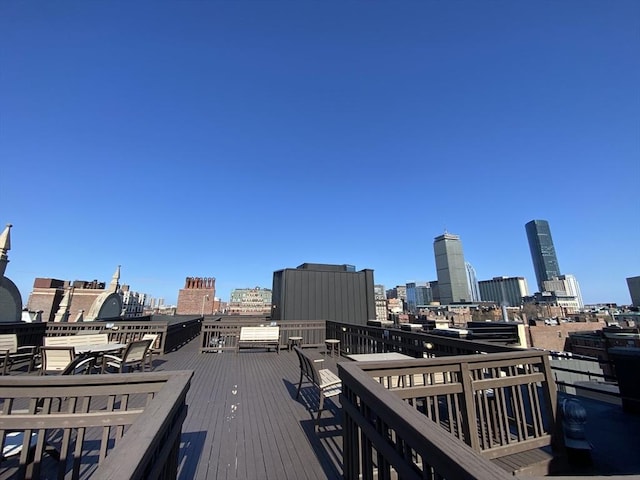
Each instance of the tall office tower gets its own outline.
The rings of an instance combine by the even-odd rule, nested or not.
[[[640,276],[636,276],[634,277],[630,277],[626,278],[626,280],[632,302],[632,305],[636,306],[640,306]]]
[[[461,302],[468,302],[470,297],[467,281],[467,276],[462,246],[459,236],[444,232],[446,233],[434,239],[434,249],[437,274],[440,303],[444,305]]]
[[[468,289],[470,294],[470,301],[475,302],[481,301],[481,296],[478,282],[475,270],[469,262],[465,262],[465,265],[467,276]]]
[[[525,225],[529,245],[538,287],[540,292],[544,291],[544,282],[552,279],[561,275],[551,234],[548,222],[545,220],[532,220]]]

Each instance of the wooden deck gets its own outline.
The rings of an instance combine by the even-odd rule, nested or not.
[[[154,360],[154,371],[193,369],[194,375],[187,398],[189,411],[184,424],[180,454],[179,479],[342,479],[342,420],[338,397],[326,400],[326,410],[320,423],[319,432],[315,433],[312,413],[316,412],[318,401],[317,392],[311,386],[303,387],[299,401],[295,399],[299,370],[296,354],[283,349],[279,355],[257,349],[231,353],[199,353],[198,341],[193,341],[176,350]],[[592,464],[573,468],[572,474],[591,476],[600,475],[640,475],[640,457],[620,454],[637,435],[640,424],[640,417],[625,415],[610,405],[587,399],[581,399],[588,412],[587,435],[594,448]],[[337,372],[336,361],[349,361],[344,358],[333,358],[326,356],[326,366]],[[319,350],[304,349],[311,354],[321,355]]]
[[[319,430],[315,433],[313,415],[318,409],[318,390],[308,385],[302,389],[300,399],[295,399],[299,370],[296,353],[283,350],[278,354],[257,349],[219,353],[200,353],[200,342],[195,339],[176,350],[154,358],[154,371],[190,370],[194,373],[187,396],[188,413],[183,425],[179,456],[178,478],[182,480],[195,479],[341,479],[343,470],[342,417],[338,396],[327,399]],[[635,442],[640,428],[640,417],[627,415],[617,406],[586,399],[582,401],[588,412],[587,437],[593,445],[593,463],[580,468],[573,468],[570,474],[583,476],[604,475],[640,475],[640,456],[623,454]],[[345,358],[325,357],[325,365],[337,373],[337,361],[351,363]],[[304,349],[311,355],[321,355],[319,349]]]
[[[193,341],[177,350],[154,360],[154,371],[171,370],[194,370],[194,375],[187,398],[189,411],[183,426],[182,443],[180,453],[179,479],[321,479],[342,479],[342,429],[337,397],[327,400],[319,431],[315,433],[313,419],[308,407],[315,413],[319,398],[313,388],[303,386],[299,400],[294,399],[300,372],[295,352],[281,351],[281,355],[256,349],[233,353],[198,353],[198,342]],[[335,371],[335,360],[328,357],[327,362]]]

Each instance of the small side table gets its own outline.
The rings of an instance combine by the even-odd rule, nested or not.
[[[299,346],[297,347],[301,348],[303,339],[303,337],[297,336],[290,336],[292,337],[288,337],[288,349],[289,351],[295,346]]]
[[[340,340],[336,339],[326,339],[325,342],[326,346],[326,350],[329,352],[331,357],[334,357],[334,352],[338,357],[339,355],[339,348]],[[326,356],[326,351],[325,354]]]

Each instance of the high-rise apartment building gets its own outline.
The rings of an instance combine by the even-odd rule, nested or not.
[[[525,277],[511,277],[504,276],[500,277],[495,277],[490,280],[479,281],[479,285],[480,295],[483,301],[494,302],[499,305],[518,307],[523,303],[523,297],[529,296],[527,283]]]
[[[530,250],[538,287],[540,292],[544,291],[544,282],[552,279],[561,275],[551,234],[548,222],[545,220],[532,220],[525,225]]]
[[[467,282],[467,275],[461,240],[457,235],[446,233],[434,239],[434,250],[438,284],[440,303],[444,305],[455,303],[463,303],[471,301]]]

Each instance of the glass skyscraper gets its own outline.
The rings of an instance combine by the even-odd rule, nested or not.
[[[544,282],[552,279],[561,275],[551,234],[548,222],[545,220],[532,220],[525,225],[530,250],[538,287],[540,292],[544,291]]]
[[[471,298],[467,282],[467,274],[461,241],[459,236],[446,233],[434,239],[434,250],[440,300],[441,304],[445,305],[453,303],[465,302],[469,302]]]
[[[470,301],[475,302],[481,301],[481,297],[479,287],[479,285],[474,267],[468,262],[465,262],[465,264],[467,275],[467,279],[468,287],[470,295]]]

